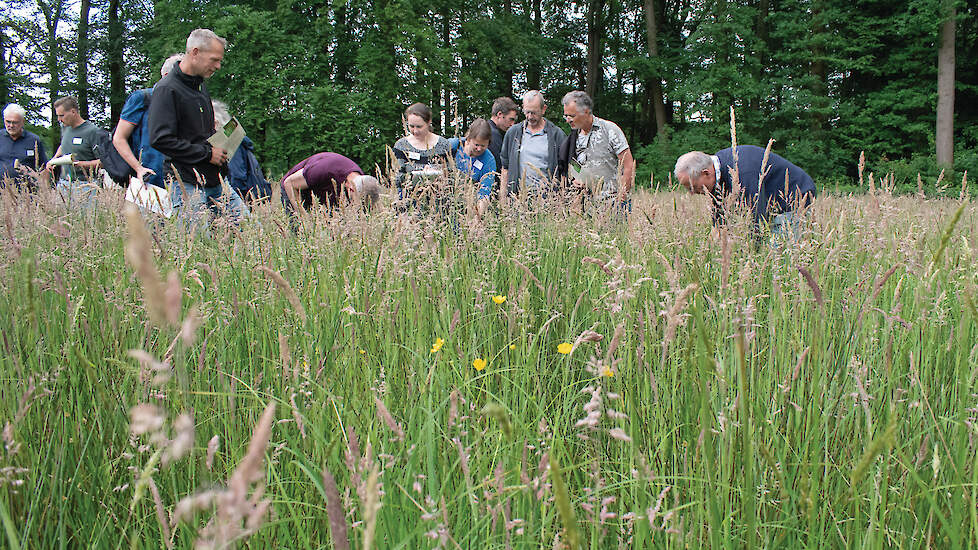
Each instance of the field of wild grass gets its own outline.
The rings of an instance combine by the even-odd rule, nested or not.
[[[639,194],[627,226],[523,205],[488,217],[484,225],[398,216],[388,209],[309,216],[293,231],[279,209],[261,208],[240,229],[215,227],[208,237],[188,237],[180,228],[123,212],[120,194],[104,191],[96,214],[72,212],[52,193],[34,198],[5,194],[0,201],[0,424],[1,546],[12,548],[222,548],[237,544],[252,548],[964,548],[978,545],[977,385],[978,211],[971,201],[891,196],[885,192],[818,199],[802,242],[777,249],[753,247],[742,219],[717,238],[711,237],[707,201],[677,193]]]

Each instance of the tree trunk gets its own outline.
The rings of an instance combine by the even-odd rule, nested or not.
[[[811,129],[814,136],[818,136],[825,128],[828,118],[827,111],[829,102],[828,97],[828,68],[826,60],[827,54],[823,45],[824,41],[819,36],[825,32],[825,4],[820,1],[814,1],[812,7],[811,30],[812,43],[811,58],[809,73],[811,77],[812,106],[813,114],[811,122]]]
[[[0,105],[5,105],[11,102],[11,87],[10,78],[7,66],[7,48],[5,32],[5,26],[0,24]]]
[[[46,35],[43,41],[46,47],[45,64],[49,79],[47,88],[51,113],[52,143],[55,152],[60,144],[61,132],[54,106],[54,102],[58,99],[61,92],[59,59],[61,53],[58,46],[57,31],[65,6],[61,0],[56,0],[50,3],[41,0],[37,0],[37,5],[45,20],[45,27]]]
[[[602,64],[603,45],[601,39],[603,30],[602,19],[604,8],[604,0],[589,0],[587,4],[587,62],[585,91],[596,103],[603,75]]]
[[[500,95],[510,97],[513,95],[513,79],[514,73],[512,68],[507,62],[504,66],[500,74],[501,83],[500,90]],[[512,15],[512,0],[504,0],[502,8],[503,13],[507,16]]]
[[[89,24],[89,17],[91,5],[91,0],[81,0],[78,28],[77,45],[77,97],[79,105],[79,110],[82,118],[89,119],[88,79],[88,66]]]
[[[345,2],[340,2],[333,13],[336,21],[335,28],[335,48],[333,58],[333,64],[335,68],[336,82],[346,89],[352,88],[352,82],[350,78],[354,57],[354,49],[357,42],[352,33],[352,29],[349,21],[357,19],[349,16],[350,6]]]
[[[656,74],[651,78],[651,98],[656,136],[663,136],[666,123],[665,108],[660,75]],[[653,61],[657,61],[659,55],[657,39],[658,35],[658,28],[655,7],[655,0],[644,0],[644,10],[646,26],[646,38],[650,57]]]
[[[108,29],[107,60],[110,92],[109,97],[111,124],[113,126],[118,123],[125,100],[125,79],[123,54],[124,28],[120,20],[120,0],[110,0],[108,12]]]
[[[452,113],[451,94],[451,71],[454,64],[454,57],[452,54],[451,31],[452,3],[446,3],[444,11],[442,30],[442,46],[449,54],[449,59],[448,74],[439,74],[439,85],[442,86],[444,111],[443,128],[442,135],[448,135],[450,127],[456,113]]]
[[[535,57],[529,61],[527,69],[527,87],[531,90],[539,90],[541,87],[541,61]],[[541,0],[532,0],[531,17],[532,24],[538,35],[542,32],[541,22],[542,16]]]
[[[955,82],[955,59],[956,9],[951,5],[948,11],[947,17],[941,25],[938,58],[938,80],[937,87],[938,91],[936,121],[936,154],[938,164],[949,167],[953,166],[953,134],[954,112]]]

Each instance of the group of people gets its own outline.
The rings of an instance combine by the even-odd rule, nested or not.
[[[563,118],[571,130],[569,135],[547,118],[547,100],[538,89],[524,93],[521,107],[505,96],[493,101],[490,118],[471,122],[464,138],[447,139],[433,132],[431,108],[417,102],[403,113],[407,134],[393,145],[396,174],[394,181],[399,199],[413,204],[425,183],[454,168],[472,180],[477,196],[476,215],[483,216],[494,198],[502,204],[515,194],[543,197],[567,195],[582,198],[582,208],[605,207],[620,214],[630,210],[636,165],[624,132],[614,122],[595,116],[593,99],[583,91],[571,91],[562,98]],[[247,202],[271,195],[271,187],[262,174],[251,143],[246,137],[233,157],[207,140],[230,119],[225,106],[210,97],[204,82],[220,69],[227,41],[208,29],[197,29],[188,36],[185,53],[172,55],[161,67],[161,80],[152,88],[131,93],[110,141],[135,178],[151,186],[168,187],[174,209],[194,221],[221,214],[237,220],[248,214]],[[694,193],[710,195],[714,225],[725,224],[725,197],[738,190],[740,200],[752,206],[755,220],[795,231],[802,213],[816,196],[815,184],[803,170],[776,154],[757,146],[741,146],[711,155],[696,150],[679,157],[674,172],[677,181]],[[12,104],[3,110],[5,134],[0,135],[0,178],[17,179],[30,167],[46,183],[59,165],[64,168],[56,186],[68,196],[79,192],[89,200],[99,159],[99,129],[81,117],[76,99],[66,96],[53,104],[63,129],[60,147],[50,160],[39,137],[23,129],[25,110]],[[283,202],[290,213],[312,206],[314,199],[329,208],[342,202],[376,201],[380,190],[379,181],[339,152],[320,152],[298,163],[280,181]],[[222,177],[231,183],[227,192],[221,184]],[[525,118],[518,123],[520,110]]]

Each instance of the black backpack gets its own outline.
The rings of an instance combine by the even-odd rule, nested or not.
[[[128,186],[130,178],[136,176],[135,172],[121,156],[112,141],[113,133],[100,128],[92,147],[95,154],[101,162],[102,167],[112,180],[124,187]],[[144,94],[144,108],[148,112],[151,100],[151,91],[146,90]],[[130,148],[133,145],[130,140]]]
[[[113,181],[123,186],[127,186],[131,177],[136,175],[132,169],[121,156],[115,147],[112,141],[113,134],[106,130],[100,128],[92,146],[93,151],[100,161],[102,167]]]

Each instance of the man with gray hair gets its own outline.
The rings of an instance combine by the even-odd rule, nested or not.
[[[674,174],[678,182],[694,194],[708,194],[711,198],[713,224],[716,228],[726,223],[724,199],[734,191],[734,171],[740,186],[740,202],[751,209],[756,230],[763,223],[770,224],[773,239],[784,236],[796,240],[800,235],[801,218],[798,211],[808,206],[816,198],[816,188],[813,180],[806,172],[786,159],[761,147],[752,145],[740,145],[735,148],[728,148],[711,155],[698,151],[692,151],[680,156],[676,163]]]
[[[0,188],[4,187],[4,182],[9,179],[20,185],[24,185],[29,188],[33,187],[33,182],[22,172],[21,167],[39,172],[43,183],[47,182],[47,171],[43,170],[48,160],[42,141],[37,135],[24,129],[26,112],[21,106],[12,103],[3,108],[4,131],[0,136]]]
[[[127,99],[114,132],[112,142],[119,154],[131,168],[134,175],[146,183],[159,187],[165,187],[163,176],[163,155],[150,145],[150,137],[148,129],[148,110],[151,104],[153,88],[134,91]],[[171,56],[164,61],[161,68],[161,79],[166,76],[183,57],[182,52]]]
[[[562,101],[565,121],[571,126],[572,132],[561,148],[560,155],[560,175],[574,181],[575,185],[583,187],[589,191],[591,196],[603,203],[612,203],[627,209],[634,177],[635,163],[625,136],[619,126],[610,121],[594,116],[593,111],[593,99],[583,91],[571,91],[564,96]]]
[[[228,152],[221,148],[212,146],[207,139],[215,133],[215,120],[213,106],[204,82],[220,69],[227,41],[208,29],[196,29],[189,35],[183,59],[155,86],[149,113],[150,145],[165,156],[164,165],[169,172],[171,166],[178,181],[172,194],[173,207],[180,212],[181,217],[189,217],[191,223],[210,214],[223,215],[221,206],[231,218],[236,220],[245,215],[241,201],[223,195],[221,177],[227,174]]]
[[[505,200],[509,193],[519,193],[521,183],[525,183],[526,191],[535,194],[545,194],[553,189],[551,184],[558,167],[557,157],[560,145],[566,138],[566,134],[557,126],[544,117],[547,107],[546,101],[540,90],[530,90],[524,94],[522,98],[525,120],[511,127],[506,133],[500,155],[501,162],[500,171],[501,175],[500,200]]]

